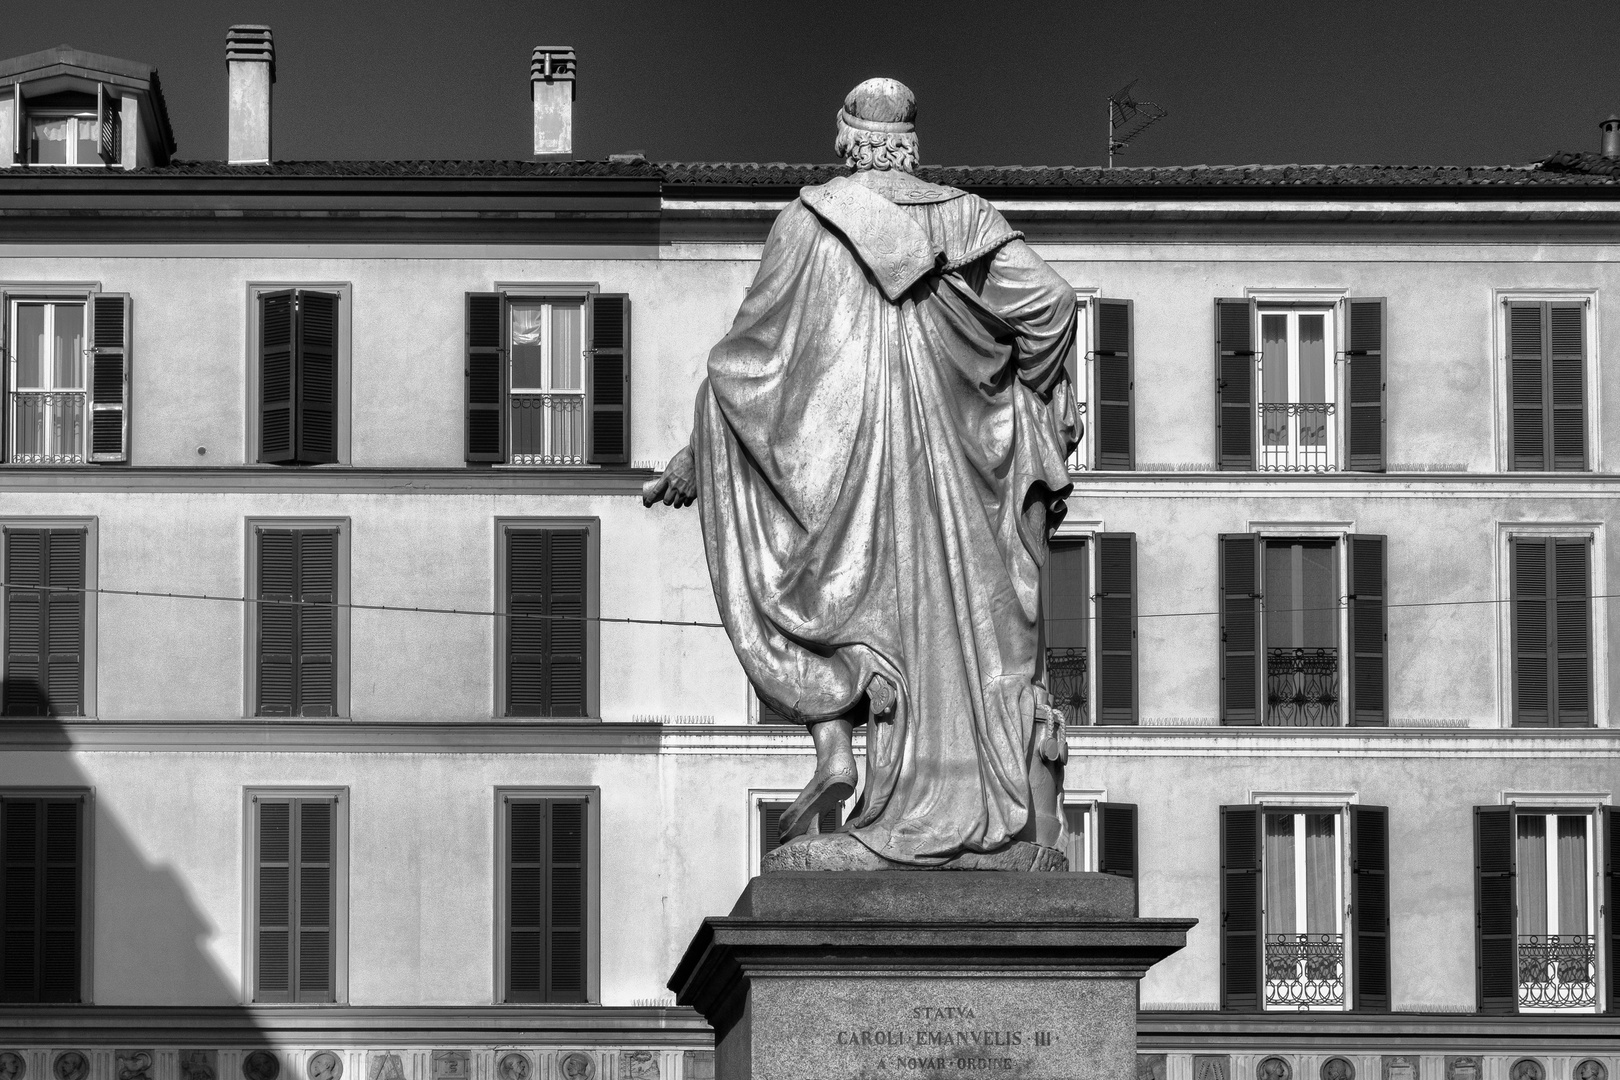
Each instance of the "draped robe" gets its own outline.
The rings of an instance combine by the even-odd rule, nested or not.
[[[921,866],[1006,847],[1031,822],[1030,761],[1035,679],[1040,676],[1039,572],[1070,486],[1066,461],[1079,436],[1069,371],[1074,349],[1075,303],[1072,288],[1029,249],[995,209],[979,197],[897,173],[861,173],[805,190],[775,221],[756,278],[728,335],[712,350],[697,404],[692,444],[707,558],[722,618],[758,696],[804,723],[861,711],[871,676],[882,673],[899,691],[894,711],[868,724],[866,782],[846,828],[879,856]]]

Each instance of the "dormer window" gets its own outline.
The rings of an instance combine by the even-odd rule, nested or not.
[[[55,114],[38,114],[30,112],[28,119],[30,164],[45,165],[105,165],[101,156],[95,115]]]

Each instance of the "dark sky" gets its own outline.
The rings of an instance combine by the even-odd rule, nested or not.
[[[935,164],[1101,164],[1106,134],[1106,97],[1128,81],[1171,113],[1120,157],[1118,164],[1346,162],[1460,164],[1526,162],[1561,149],[1596,150],[1599,120],[1620,108],[1620,2],[1355,0],[1125,0],[1112,4],[1039,0],[682,3],[677,0],[178,0],[75,0],[67,4],[10,1],[0,22],[0,57],[64,43],[159,66],[182,158],[221,159],[225,146],[225,29],[238,21],[272,25],[278,54],[273,156],[300,159],[521,158],[529,155],[528,57],[535,44],[572,44],[579,56],[575,156],[642,150],[655,160],[830,161],[834,111],[851,85],[875,74],[900,78],[918,94],[923,161]]]

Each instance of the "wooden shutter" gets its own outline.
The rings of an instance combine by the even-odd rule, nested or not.
[[[1139,888],[1138,857],[1138,809],[1136,804],[1109,802],[1096,803],[1098,872],[1133,879],[1133,892]]]
[[[1549,407],[1548,429],[1551,434],[1552,468],[1556,470],[1586,470],[1584,307],[1583,303],[1553,302],[1547,305],[1547,327],[1548,383],[1545,394]]]
[[[1252,470],[1254,466],[1255,370],[1254,330],[1255,318],[1253,301],[1246,299],[1218,299],[1216,305],[1217,345],[1216,350],[1217,454],[1220,468],[1228,470]]]
[[[1509,806],[1481,806],[1474,809],[1476,889],[1476,941],[1477,1009],[1484,1014],[1510,1014],[1517,1011],[1517,991],[1514,878],[1516,871],[1514,809]]]
[[[1098,299],[1093,306],[1093,331],[1094,351],[1092,400],[1096,403],[1093,419],[1096,468],[1104,470],[1128,470],[1134,468],[1134,420],[1132,403],[1134,388],[1134,345],[1132,300]]]
[[[258,460],[262,463],[289,463],[296,460],[295,423],[296,380],[298,367],[297,349],[298,339],[296,294],[292,289],[260,293],[259,302],[260,443]]]
[[[784,802],[762,802],[759,805],[761,843],[759,852],[762,857],[781,845],[780,819],[789,804]]]
[[[1348,399],[1346,420],[1348,468],[1357,471],[1382,472],[1386,469],[1387,383],[1387,304],[1385,298],[1352,298],[1346,301],[1348,321],[1346,349]]]
[[[754,692],[758,710],[757,719],[760,724],[798,724],[801,723],[780,710],[756,690]]]
[[[507,1001],[515,1002],[582,1002],[586,1000],[586,802],[578,799],[513,799],[508,805]]]
[[[81,529],[9,529],[5,529],[5,641],[4,710],[5,715],[76,716],[83,713],[83,694],[86,531]]]
[[[131,320],[131,296],[119,293],[99,293],[90,295],[88,315],[91,330],[90,413],[90,461],[100,463],[120,463],[129,461],[129,431]]]
[[[1260,622],[1260,537],[1256,534],[1221,534],[1220,539],[1220,593],[1221,723],[1225,725],[1251,725],[1260,723],[1265,700],[1263,652]]]
[[[1593,725],[1590,560],[1590,543],[1584,539],[1563,539],[1551,541],[1554,602],[1553,638],[1548,644],[1555,659],[1552,669],[1554,694],[1549,720],[1553,726],[1589,726]]]
[[[259,530],[258,661],[258,715],[327,717],[336,715],[337,619],[338,532],[334,529]]]
[[[337,462],[336,443],[339,295],[300,289],[297,294],[297,336],[296,413],[294,423],[296,458],[300,464],[323,464]]]
[[[80,1002],[83,892],[83,801],[78,797],[0,799],[0,843],[4,880],[0,890],[0,923],[5,929],[0,949],[0,1002],[73,1003]]]
[[[1096,537],[1098,552],[1098,659],[1096,724],[1136,724],[1138,720],[1137,588],[1135,533],[1102,533]]]
[[[1608,981],[1606,1008],[1610,1015],[1620,1014],[1620,909],[1620,841],[1620,809],[1611,806],[1602,808],[1601,814],[1603,825],[1604,920],[1600,926],[1600,949],[1605,949]]]
[[[1259,1011],[1261,1007],[1263,949],[1260,876],[1260,808],[1251,804],[1221,807],[1221,1008],[1232,1011]]]
[[[11,86],[13,103],[11,140],[12,144],[12,163],[23,164],[28,160],[23,137],[25,128],[24,99],[19,82],[14,82]]]
[[[1349,630],[1350,656],[1347,713],[1351,726],[1388,726],[1387,677],[1387,538],[1381,535],[1353,534],[1347,537],[1349,573]]]
[[[507,715],[516,716],[582,717],[587,716],[587,635],[586,614],[588,533],[584,530],[554,529],[511,529],[507,535],[508,621],[507,636]]]
[[[1349,809],[1351,872],[1352,1007],[1360,1012],[1390,1012],[1390,913],[1388,837],[1388,808],[1353,804]]]
[[[1590,544],[1585,539],[1516,538],[1511,541],[1510,580],[1513,657],[1514,723],[1519,726],[1588,726],[1592,724],[1592,694]]]
[[[506,460],[505,420],[507,391],[509,387],[507,339],[504,299],[501,293],[466,293],[466,461],[502,463]]]
[[[630,460],[631,358],[630,351],[631,334],[630,303],[626,294],[592,294],[589,305],[591,314],[589,380],[587,390],[590,419],[590,450],[588,461],[593,464],[628,464]]]
[[[1582,470],[1586,469],[1584,303],[1575,302],[1516,301],[1508,304],[1512,467],[1521,470]]]
[[[336,872],[336,803],[334,798],[256,798],[257,825],[256,946],[253,1000],[261,1002],[329,1002],[335,1000]]]

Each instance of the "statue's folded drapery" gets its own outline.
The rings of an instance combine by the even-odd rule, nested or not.
[[[748,676],[763,698],[804,722],[840,715],[859,704],[873,674],[884,674],[900,692],[893,714],[869,725],[866,785],[849,821],[852,833],[887,859],[922,865],[1003,847],[1023,830],[1031,812],[1028,755],[1038,657],[1039,570],[1069,487],[1067,456],[1079,436],[1067,365],[1074,352],[1073,290],[1031,252],[990,205],[977,197],[892,174],[876,194],[860,175],[809,190],[780,215],[767,241],[758,275],[728,336],[711,352],[693,437],[705,544],[721,613]]]

